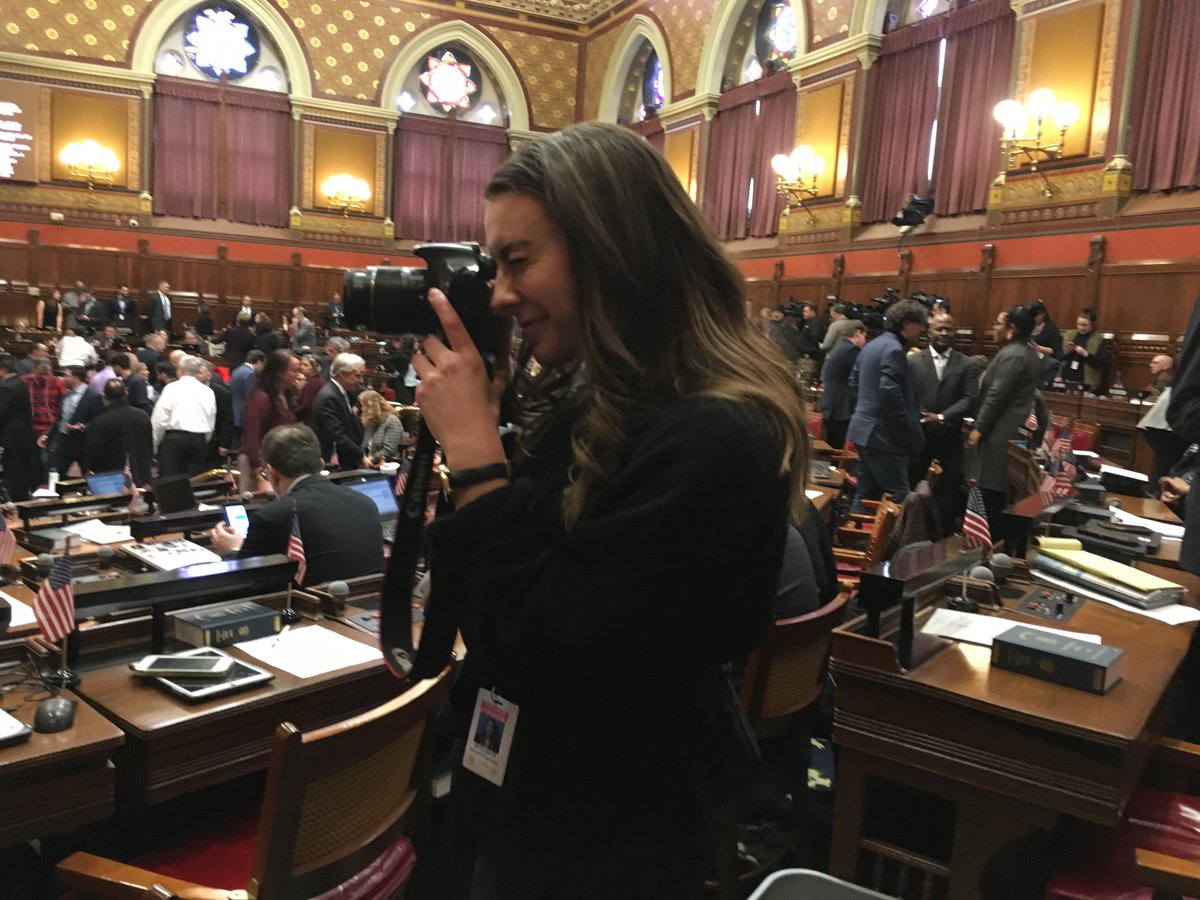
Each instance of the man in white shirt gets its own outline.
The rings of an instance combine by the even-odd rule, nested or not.
[[[70,366],[87,366],[97,361],[97,355],[94,347],[84,338],[75,334],[74,329],[67,329],[58,343],[58,360],[60,369],[65,369]]]
[[[194,475],[203,470],[207,451],[207,444],[215,428],[216,405],[213,391],[197,379],[203,364],[199,357],[184,357],[178,364],[179,379],[164,387],[155,405],[151,419],[155,449],[158,457],[160,476],[164,477],[182,474]]]

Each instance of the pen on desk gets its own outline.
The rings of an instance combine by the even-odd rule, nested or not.
[[[273,647],[278,644],[285,634],[290,630],[291,626],[292,625],[288,624],[283,626],[283,627],[276,637],[271,646]]]

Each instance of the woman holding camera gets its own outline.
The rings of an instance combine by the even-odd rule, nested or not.
[[[551,408],[525,430],[523,445],[509,467],[497,430],[501,374],[490,384],[481,358],[443,294],[429,292],[450,344],[428,337],[413,362],[421,378],[416,400],[445,454],[457,510],[431,526],[432,609],[452,603],[469,652],[452,699],[467,752],[453,790],[479,838],[472,897],[697,897],[708,867],[710,817],[729,742],[719,714],[723,664],[760,644],[769,623],[789,512],[803,508],[807,442],[803,402],[782,358],[745,318],[743,281],[663,159],[644,141],[618,127],[589,122],[529,143],[500,166],[485,192],[487,242],[497,265],[490,309],[517,324],[541,367],[573,372]],[[498,702],[517,715],[505,730],[500,777],[481,776],[472,742],[483,709]]]

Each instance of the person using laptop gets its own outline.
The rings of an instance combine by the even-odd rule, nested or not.
[[[373,500],[347,487],[330,482],[319,473],[324,465],[316,435],[305,425],[292,424],[275,427],[265,435],[261,447],[266,476],[279,498],[250,512],[248,532],[243,540],[223,521],[208,532],[215,550],[242,558],[285,553],[295,518],[303,544],[307,571],[304,584],[311,585],[376,573],[383,570],[382,535],[379,512]]]

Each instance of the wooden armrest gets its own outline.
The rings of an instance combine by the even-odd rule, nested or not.
[[[1193,771],[1200,771],[1200,745],[1172,738],[1161,738],[1152,758],[1153,762],[1177,767]]]
[[[875,515],[867,514],[855,514],[853,513],[849,515],[849,521],[861,523],[865,525],[873,525],[875,520]]]
[[[1200,892],[1200,862],[1193,861],[1139,848],[1135,850],[1136,858],[1136,883],[1141,886],[1149,887],[1156,892],[1160,891],[1182,897],[1195,895]]]
[[[235,900],[246,897],[245,892],[210,888],[182,880],[163,876],[146,870],[78,851],[60,862],[56,868],[56,881],[59,886],[78,890],[85,896],[95,896],[115,900],[142,900],[156,884],[164,887],[183,900]]]
[[[864,563],[865,555],[863,552],[841,547],[832,547],[833,554],[836,561],[840,561],[858,564]]]

